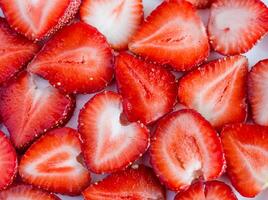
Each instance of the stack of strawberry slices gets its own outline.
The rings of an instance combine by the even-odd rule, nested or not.
[[[176,193],[174,200],[238,200],[232,188],[218,179],[226,174],[234,189],[243,196],[253,198],[268,189],[268,57],[251,67],[245,54],[268,33],[268,1],[254,0],[167,0],[160,3],[148,17],[144,18],[144,1],[138,0],[0,0],[0,6],[5,18],[0,17],[0,119],[3,126],[0,136],[0,200],[22,199],[26,200],[59,200],[58,194],[73,196],[83,195],[85,200],[171,200],[167,196],[168,189]],[[207,28],[203,23],[196,9],[208,8],[210,13]],[[210,60],[212,51],[218,52],[218,59]],[[87,100],[81,107],[81,99]],[[95,174],[106,174],[104,178]]]

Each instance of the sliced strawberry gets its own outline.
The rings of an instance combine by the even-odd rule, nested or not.
[[[231,57],[228,57],[212,61],[194,70],[180,79],[179,82],[178,96],[179,102],[187,106],[188,107],[196,110],[204,116],[211,124],[217,128],[221,128],[225,124],[235,122],[241,122],[245,121],[247,115],[246,94],[246,83],[248,68],[248,63],[246,57],[242,56],[235,56]]]
[[[259,40],[263,37],[268,30],[268,9],[262,1],[258,0],[215,0],[211,7],[211,10],[208,28],[210,42],[214,50],[222,54],[227,55],[232,55],[244,53],[250,50],[256,43]]]
[[[268,126],[268,111],[267,113],[268,105],[268,97],[267,93],[268,81],[268,59],[259,62],[252,68],[249,74],[248,83],[248,92],[249,100],[252,112],[252,117],[255,123],[266,126]]]
[[[11,81],[10,84],[0,89],[0,114],[2,121],[7,128],[11,136],[11,139],[16,148],[22,148],[26,146],[43,133],[52,128],[62,125],[68,121],[73,111],[75,103],[75,100],[69,96],[61,94],[57,90],[50,86],[45,88],[39,87],[35,82],[33,76],[24,72],[19,75],[17,79]]]
[[[94,184],[90,185],[83,193],[85,200],[104,200],[102,199],[109,200],[119,199],[138,200],[151,200],[155,199],[160,200],[165,200],[165,191],[151,169],[142,165],[133,165],[132,167],[124,171],[112,174],[103,180]]]
[[[29,65],[28,70],[39,75],[48,80],[54,86],[68,93],[91,93],[103,89],[111,81],[113,74],[112,61],[113,63],[113,56],[110,48],[103,35],[99,33],[96,29],[91,26],[81,22],[77,22],[64,28],[48,41],[43,48]]]
[[[224,183],[219,181],[212,181],[208,182],[198,182],[190,186],[188,189],[177,194],[174,200],[237,200],[236,196],[235,195],[230,187]]]
[[[210,6],[213,0],[185,0],[187,1],[194,5],[196,8],[206,8]],[[185,1],[183,0],[165,0],[168,2],[176,2],[180,3],[181,1]]]
[[[85,158],[85,162],[90,170],[96,173],[113,172],[125,168],[141,156],[147,149],[149,145],[149,131],[143,124],[137,123],[129,123],[124,116],[121,96],[113,92],[108,92],[106,91],[98,94],[88,101],[80,112],[78,121],[79,125],[79,130],[83,143],[83,151]]]
[[[14,148],[9,140],[5,134],[1,131],[0,132],[0,177],[0,190],[2,190],[4,189],[12,183],[17,171],[17,157],[16,152]],[[1,198],[1,194],[0,196]]]
[[[210,124],[199,114],[193,110],[185,109],[169,114],[160,120],[152,140],[150,151],[151,163],[156,173],[162,181],[170,190],[180,190],[187,187],[196,179],[203,178],[205,181],[214,179],[220,176],[224,170],[224,159],[223,152],[220,140],[216,132]]]
[[[122,95],[123,99],[123,107],[128,119],[131,121],[140,121],[147,124],[156,120],[161,117],[168,112],[171,111],[175,102],[177,94],[177,90],[175,77],[169,71],[162,67],[157,65],[147,63],[132,56],[126,53],[120,53],[117,57],[115,67],[116,75],[116,79],[119,91]]]
[[[24,35],[28,38],[32,40],[41,40],[49,36],[55,32],[69,22],[74,16],[78,10],[81,2],[81,0],[63,0],[43,1],[37,0],[39,1],[23,0],[24,1],[16,0],[0,0],[0,5],[7,20],[11,26],[18,32]]]
[[[97,28],[107,39],[114,49],[126,49],[130,39],[134,35],[143,19],[143,11],[142,0],[84,0],[81,6],[80,12],[80,16],[83,21]]]
[[[19,173],[24,182],[44,189],[53,192],[71,195],[77,195],[89,185],[90,181],[90,175],[86,168],[80,163],[81,157],[81,147],[78,132],[70,128],[60,128],[52,130],[38,140],[33,144],[30,147],[22,157],[19,167]]]
[[[254,197],[263,190],[268,187],[268,127],[261,126],[257,125],[239,124],[233,124],[235,125],[230,125],[224,128],[221,134],[222,138],[223,146],[226,158],[227,164],[227,172],[230,179],[233,185],[240,194],[246,197]]]
[[[129,49],[133,52],[151,60],[163,64],[169,64],[176,70],[182,71],[189,70],[204,61],[208,57],[209,51],[209,46],[208,39],[205,28],[197,12],[189,2],[183,1],[180,3],[164,2],[154,10],[141,26],[141,27],[134,36],[132,40],[129,44]]]
[[[0,199],[3,200],[61,200],[56,195],[52,194],[46,192],[28,185],[18,185],[10,187],[8,190],[7,190],[0,192]]]
[[[0,85],[1,85],[13,76],[19,71],[33,58],[34,54],[38,51],[39,47],[38,45],[33,43],[29,41],[25,38],[19,35],[11,29],[5,19],[0,17],[0,39],[1,37],[0,44]]]

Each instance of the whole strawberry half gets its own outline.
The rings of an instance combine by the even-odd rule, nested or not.
[[[16,185],[12,186],[6,190],[0,192],[0,199],[3,200],[61,200],[56,195],[49,193],[33,187],[29,185],[25,185],[21,184],[22,185]]]
[[[152,122],[163,116],[163,115],[172,110],[174,104],[175,104],[177,93],[176,81],[174,75],[170,72],[161,66],[156,65],[148,63],[138,59],[133,56],[126,53],[120,53],[117,57],[115,66],[116,80],[118,88],[122,96],[123,100],[123,107],[128,119],[131,121],[140,121],[147,124]]]
[[[13,146],[5,134],[1,131],[0,132],[0,170],[1,168],[0,175],[0,191],[7,188],[13,181],[17,172],[17,165],[18,165],[17,161],[17,157],[16,152]],[[1,198],[1,194],[0,196]]]
[[[206,8],[210,6],[213,1],[214,0],[186,0],[187,1],[194,5],[196,8]],[[170,2],[175,2],[180,3],[185,0],[165,0],[165,1]]]
[[[179,80],[178,87],[178,98],[179,102],[191,108],[196,110],[200,113],[215,127],[220,129],[224,124],[236,122],[244,122],[247,116],[246,91],[246,85],[248,69],[248,62],[246,57],[242,56],[233,56],[231,57],[227,57],[212,61],[188,73]]]
[[[259,194],[260,192],[268,187],[267,183],[268,177],[268,127],[256,125],[242,124],[234,124],[225,127],[222,132],[221,135],[224,150],[227,163],[227,172],[232,184],[240,194],[246,197],[253,197]]]
[[[266,126],[268,126],[268,111],[267,113],[268,105],[267,87],[268,85],[268,59],[264,59],[266,60],[259,61],[254,67],[253,66],[249,74],[248,81],[248,97],[251,108],[252,113],[252,117],[255,123]]]
[[[164,188],[159,181],[151,169],[142,165],[134,165],[128,169],[124,171],[112,174],[106,178],[89,186],[83,193],[85,200],[104,200],[102,199],[109,200],[119,199],[134,200],[149,200],[154,199],[161,200],[165,200],[165,192]]]
[[[268,9],[262,1],[258,0],[215,0],[211,6],[211,10],[208,27],[208,30],[210,42],[213,49],[218,52],[225,55],[234,55],[244,53],[248,51],[265,35],[268,30]]]
[[[83,144],[82,146],[85,159],[85,162],[90,170],[96,173],[112,172],[120,170],[127,167],[140,157],[147,149],[149,145],[149,130],[142,124],[137,122],[129,123],[123,113],[122,99],[120,95],[116,93],[108,91],[103,92],[98,94],[87,102],[80,112],[78,121],[79,125],[78,127]]]
[[[19,173],[24,182],[41,188],[53,192],[70,195],[78,195],[90,184],[90,175],[87,169],[82,165],[81,148],[78,132],[73,129],[64,127],[66,128],[61,128],[52,130],[47,133],[30,146],[26,153],[22,156],[19,167]]]
[[[183,1],[181,3],[169,2],[164,2],[153,11],[150,16],[146,19],[132,39],[132,40],[129,44],[129,49],[134,53],[140,55],[145,58],[162,64],[170,64],[175,70],[182,71],[186,71],[191,69],[204,61],[208,57],[209,51],[209,46],[208,39],[205,28],[195,8],[189,2]]]
[[[201,178],[206,181],[215,179],[223,173],[225,165],[223,151],[220,140],[216,132],[210,124],[198,113],[193,110],[185,109],[169,114],[160,120],[154,135],[151,140],[150,154],[152,166],[162,182],[170,189],[176,191],[187,188],[194,181]]]
[[[7,20],[13,29],[24,35],[31,40],[41,40],[49,36],[55,32],[69,22],[74,16],[78,10],[81,2],[81,0],[63,0],[43,1],[19,0],[0,0],[0,5]]]
[[[198,182],[190,186],[188,189],[177,194],[174,200],[238,200],[230,187],[224,183],[219,181],[210,181],[208,182]]]
[[[113,76],[113,68],[112,64],[113,60],[111,49],[103,35],[97,31],[94,27],[81,22],[77,22],[65,27],[56,34],[47,42],[39,53],[35,57],[28,67],[28,71],[39,75],[46,79],[54,86],[67,93],[90,93],[98,91],[104,88],[111,80]]]
[[[126,49],[130,39],[134,35],[143,19],[143,11],[142,0],[83,0],[80,10],[80,16],[83,21],[95,27],[106,37],[108,42],[116,49]]]
[[[32,59],[39,48],[39,46],[29,41],[25,38],[21,36],[11,29],[5,19],[0,17],[0,39],[1,37],[0,44],[0,85],[2,85],[19,71]]]
[[[2,122],[7,128],[10,134],[12,143],[14,143],[15,147],[20,149],[25,147],[31,143],[36,138],[48,130],[66,123],[72,115],[75,104],[75,100],[71,96],[62,94],[51,86],[43,88],[37,85],[33,76],[33,75],[23,72],[17,78],[10,81],[9,84],[4,87],[0,88],[0,114]]]

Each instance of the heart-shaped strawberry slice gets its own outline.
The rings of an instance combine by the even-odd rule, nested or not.
[[[73,98],[67,95],[63,95],[51,86],[45,88],[39,87],[36,84],[33,76],[25,72],[22,72],[17,79],[13,80],[6,86],[0,89],[0,115],[3,122],[10,134],[11,140],[14,144],[16,148],[20,148],[24,147],[33,141],[38,136],[50,129],[61,125],[67,122],[73,111],[75,102]]]
[[[56,31],[72,19],[79,8],[81,0],[55,0],[51,1],[37,0],[1,0],[0,5],[10,25],[17,31],[21,33],[31,40],[40,40],[50,35]]]
[[[87,102],[83,109],[80,111],[79,118],[79,130],[83,143],[83,149],[86,163],[90,170],[96,173],[113,172],[126,167],[138,158],[145,152],[149,145],[149,132],[146,127],[142,124],[134,122],[135,123],[129,123],[121,112],[123,112],[121,96],[113,92],[109,92],[105,91],[97,95]]]

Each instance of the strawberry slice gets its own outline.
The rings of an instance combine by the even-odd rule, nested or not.
[[[260,193],[263,190],[268,187],[268,127],[261,126],[257,125],[241,124],[234,124],[225,127],[221,134],[223,145],[224,150],[227,163],[227,172],[232,184],[240,194],[246,197],[253,197]]]
[[[267,114],[268,104],[267,88],[268,84],[268,59],[259,62],[252,68],[249,74],[248,83],[248,95],[251,108],[252,112],[252,117],[255,123],[266,126],[268,126],[268,112]]]
[[[197,8],[206,8],[210,6],[213,0],[185,0],[189,2]],[[180,2],[184,0],[182,0],[165,0],[168,2],[175,2],[182,3]]]
[[[78,132],[73,129],[64,127],[66,128],[61,128],[52,130],[43,136],[34,143],[30,147],[22,157],[19,167],[19,173],[24,182],[44,189],[53,192],[71,195],[78,195],[90,184],[90,175],[86,168],[80,163],[81,157],[81,147]]]
[[[81,2],[81,0],[63,0],[43,1],[37,0],[39,1],[23,0],[24,1],[16,0],[0,0],[0,5],[7,20],[13,29],[24,35],[31,40],[41,40],[49,36],[55,32],[69,22],[74,16],[78,10]]]
[[[28,185],[17,185],[11,187],[7,190],[0,192],[0,199],[3,200],[44,200],[61,200],[56,195],[52,194],[46,192]]]
[[[114,49],[126,49],[130,39],[134,35],[143,19],[143,11],[142,0],[83,0],[80,11],[80,16],[83,21],[97,28],[107,39]]]
[[[216,132],[210,124],[198,113],[193,110],[185,109],[170,114],[161,119],[156,129],[155,134],[152,139],[150,151],[151,163],[156,173],[162,181],[169,189],[177,191],[187,187],[195,180],[201,178],[206,181],[214,179],[218,177],[223,173],[225,164],[221,142]]]
[[[5,19],[0,17],[0,39],[1,37],[0,44],[0,85],[1,85],[13,76],[19,71],[33,58],[34,54],[38,51],[39,47],[38,45],[33,43],[29,41],[25,38],[17,34],[11,29]]]
[[[14,179],[17,172],[17,157],[16,152],[14,148],[9,140],[5,134],[1,131],[0,132],[0,167],[1,171],[0,180],[0,191],[4,189],[12,183]],[[0,196],[1,198],[1,194]]]
[[[189,2],[183,1],[180,3],[169,2],[171,3],[164,2],[154,10],[141,26],[129,44],[129,49],[133,52],[158,63],[171,65],[175,70],[184,71],[189,70],[204,61],[208,57],[209,51],[209,46],[208,39],[205,28],[197,12]]]
[[[88,101],[79,113],[78,127],[83,143],[83,151],[86,163],[89,169],[95,173],[113,172],[125,168],[130,165],[146,151],[149,145],[149,131],[143,124],[137,123],[129,123],[124,116],[121,96],[113,92],[107,91],[98,94]]]
[[[67,93],[91,93],[103,89],[111,81],[113,74],[112,61],[113,63],[113,57],[111,49],[103,35],[99,33],[96,29],[82,22],[78,22],[64,28],[48,41],[34,59],[28,66],[28,70],[41,76],[46,79],[48,79],[51,84],[56,87]]]
[[[133,165],[132,167],[126,170],[121,172],[115,173],[109,176],[101,181],[91,185],[86,189],[83,193],[85,200],[101,200],[105,199],[106,200],[122,199],[135,200],[165,200],[165,191],[151,169],[142,165]]]
[[[190,186],[188,189],[177,194],[174,200],[237,200],[236,196],[235,195],[230,187],[224,183],[219,181],[212,181],[208,182],[198,182]]]
[[[222,54],[227,55],[232,55],[244,53],[248,51],[265,35],[268,30],[268,9],[262,1],[258,0],[215,0],[211,6],[211,10],[208,28],[209,37],[212,48],[216,51]]]
[[[245,121],[247,115],[246,92],[246,82],[248,70],[248,63],[246,57],[242,56],[234,56],[232,57],[228,57],[212,61],[194,70],[183,77],[179,81],[178,94],[179,102],[190,108],[197,110],[200,113],[216,128],[220,128],[225,124],[235,122],[241,122]]]
[[[147,63],[132,56],[126,53],[120,53],[116,60],[115,68],[117,85],[119,90],[122,95],[123,99],[123,107],[128,119],[131,121],[141,121],[146,124],[154,121],[161,117],[168,112],[171,111],[175,102],[177,94],[177,90],[175,77],[169,71],[162,67],[157,65]]]
[[[36,138],[48,130],[66,123],[72,115],[75,103],[75,100],[70,96],[61,94],[57,90],[50,86],[45,88],[39,87],[35,82],[33,76],[27,73],[21,73],[17,79],[11,81],[10,84],[0,89],[0,114],[2,121],[7,128],[11,136],[11,139],[16,148],[24,148]]]

